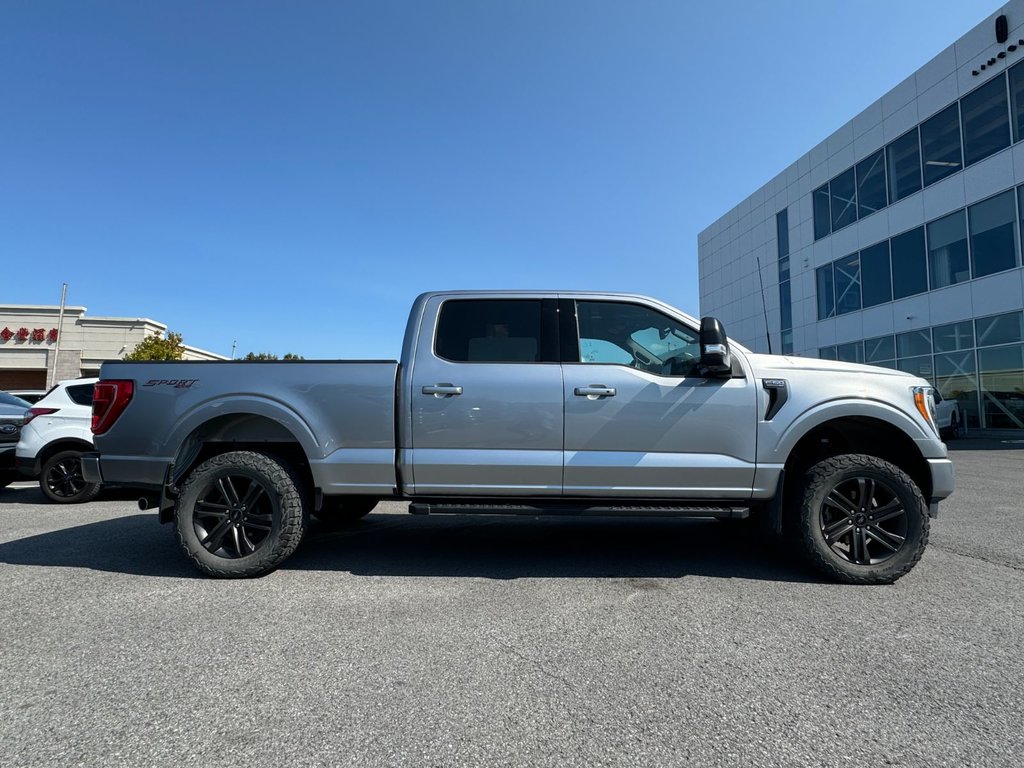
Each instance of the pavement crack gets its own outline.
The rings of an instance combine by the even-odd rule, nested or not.
[[[973,560],[976,560],[991,565],[1010,569],[1019,572],[1024,572],[1024,566],[1016,565],[1001,561],[990,559],[976,554],[972,554],[952,548],[946,547],[932,543],[929,546],[942,552]]]
[[[508,644],[499,642],[498,644],[515,657],[529,664],[535,668],[543,675],[555,681],[560,683],[575,696],[580,697],[579,691],[564,677],[548,670],[541,661],[523,653]]]

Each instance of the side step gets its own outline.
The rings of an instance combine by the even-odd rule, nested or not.
[[[747,519],[750,515],[750,508],[745,506],[650,503],[616,504],[594,504],[586,502],[566,503],[551,502],[543,503],[496,503],[492,501],[483,501],[475,503],[463,502],[417,502],[410,503],[409,512],[416,515],[439,514],[460,514],[487,515],[494,514],[540,516],[612,516],[635,517],[681,517],[735,519]]]

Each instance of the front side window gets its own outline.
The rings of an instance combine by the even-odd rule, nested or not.
[[[438,357],[454,362],[497,363],[524,363],[541,361],[542,304],[540,300],[449,300],[442,305],[438,322],[435,351]]]
[[[635,304],[615,302],[577,301],[577,315],[580,350],[580,363],[625,365],[660,375],[683,376],[690,374],[699,361],[699,334],[675,320],[653,309]]]

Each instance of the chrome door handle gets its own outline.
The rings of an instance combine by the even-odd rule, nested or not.
[[[608,387],[601,385],[594,385],[586,387],[578,387],[574,389],[575,396],[583,396],[592,398],[601,397],[611,397],[616,395],[616,389],[612,387]]]
[[[464,392],[462,386],[456,386],[449,384],[438,384],[431,386],[423,386],[421,392],[426,395],[433,395],[436,397],[444,397],[460,395]]]

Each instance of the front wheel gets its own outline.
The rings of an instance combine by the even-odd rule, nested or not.
[[[908,475],[892,464],[876,457],[856,453],[828,458],[812,466],[805,474],[800,501],[797,538],[806,557],[815,568],[837,581],[860,584],[883,584],[892,583],[911,570],[920,558],[928,541],[929,525],[926,505],[920,491]]]
[[[212,457],[194,470],[183,485],[175,507],[176,538],[186,555],[198,569],[208,575],[226,578],[244,578],[264,575],[279,566],[299,545],[307,527],[308,515],[303,483],[292,468],[273,457],[252,451],[234,451]]]
[[[57,503],[82,503],[90,501],[97,496],[101,488],[100,483],[90,483],[85,480],[82,473],[81,452],[70,450],[57,453],[45,460],[42,465],[39,481],[41,491],[50,500]]]

